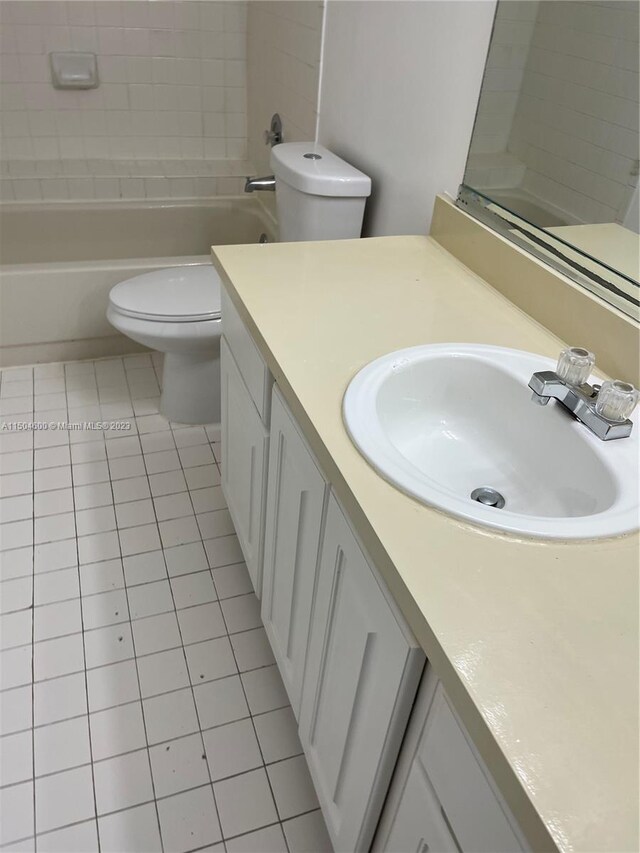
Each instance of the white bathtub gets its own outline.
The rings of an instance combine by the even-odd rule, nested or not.
[[[273,225],[256,198],[237,196],[200,201],[166,202],[114,202],[7,204],[0,207],[0,366],[113,355],[139,348],[132,341],[115,332],[105,318],[108,292],[115,283],[150,270],[176,265],[210,263],[210,245],[257,242],[263,232],[273,239]]]

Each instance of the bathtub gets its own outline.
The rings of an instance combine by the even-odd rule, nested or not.
[[[257,198],[243,196],[170,202],[70,202],[26,204],[7,204],[0,206],[0,366],[115,355],[141,348],[112,329],[105,316],[109,289],[117,282],[155,269],[177,265],[210,263],[210,245],[257,242],[263,232],[272,240],[275,226]]]

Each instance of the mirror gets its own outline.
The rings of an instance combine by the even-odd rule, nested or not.
[[[637,318],[640,303],[639,170],[639,47],[640,1],[631,0],[498,0],[496,14],[465,173],[457,203],[487,224],[622,311]]]

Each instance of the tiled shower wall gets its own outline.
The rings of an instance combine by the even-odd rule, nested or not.
[[[637,161],[639,146],[638,121],[638,50],[639,8],[637,3],[612,0],[581,2],[554,1],[540,3],[508,149],[527,165],[524,186],[584,221],[591,222],[620,221],[626,212],[637,177]]]
[[[263,133],[269,126],[272,114],[278,111],[283,122],[285,142],[315,140],[317,119],[324,4],[321,0],[251,0],[248,4],[247,47],[249,157],[259,173],[269,174],[269,148],[264,144]]]
[[[218,161],[214,174],[246,174],[246,3],[239,0],[218,3],[211,0],[90,0],[43,0],[0,0],[1,143],[4,177],[103,176],[118,174],[169,177],[167,161],[175,161],[175,176],[212,172],[199,169],[199,160]],[[97,53],[100,87],[85,91],[57,91],[51,85],[47,53],[54,51],[87,51]],[[66,195],[61,178],[61,196]]]
[[[534,0],[501,0],[497,12],[465,179],[473,186],[488,188],[521,186],[565,211],[579,222],[623,222],[638,180],[638,55],[639,4],[614,0],[557,0],[539,3]]]
[[[486,63],[471,147],[470,154],[492,154],[506,151],[512,124],[517,105],[539,5],[538,0],[522,0],[516,1],[498,3],[492,37]]]

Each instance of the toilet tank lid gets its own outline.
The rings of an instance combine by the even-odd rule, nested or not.
[[[126,315],[140,318],[153,319],[164,322],[181,322],[214,319],[220,316],[221,310],[220,277],[211,264],[195,264],[157,270],[120,282],[111,289],[108,299],[112,305]]]
[[[314,195],[340,197],[368,197],[371,192],[371,179],[366,175],[318,143],[312,142],[280,143],[272,148],[270,164],[275,176],[299,191]]]

